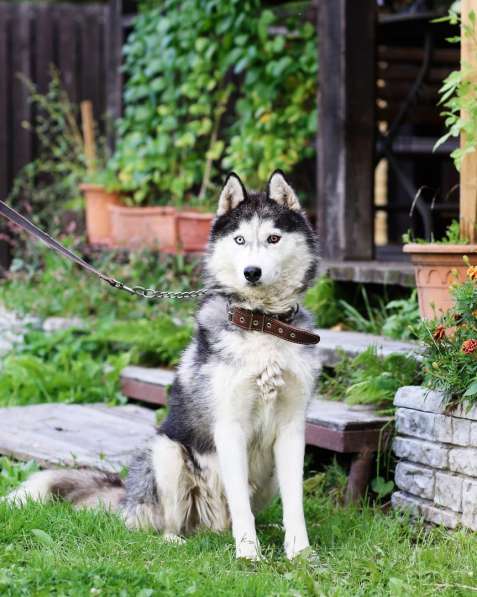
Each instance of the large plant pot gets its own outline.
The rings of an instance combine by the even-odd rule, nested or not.
[[[86,227],[88,240],[91,244],[104,245],[111,245],[111,227],[110,214],[108,208],[111,205],[121,205],[119,194],[107,192],[103,186],[95,184],[84,183],[79,186],[85,198]]]
[[[465,278],[467,267],[463,260],[466,255],[472,265],[477,265],[477,245],[438,244],[432,243],[426,244],[410,243],[403,246],[403,251],[411,256],[411,260],[414,266],[421,318],[434,319],[450,308],[454,302],[450,293],[450,286],[456,279],[462,282]]]
[[[149,248],[171,253],[175,253],[178,245],[176,218],[176,211],[174,207],[166,206],[142,207],[131,207],[112,205],[109,208],[111,220],[112,238],[115,246],[133,249]]]
[[[177,212],[178,232],[180,245],[183,251],[188,252],[199,252],[204,251],[207,245],[214,215],[210,213],[202,213],[188,210],[188,211]]]

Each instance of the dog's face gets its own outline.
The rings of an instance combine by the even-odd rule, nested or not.
[[[206,266],[209,281],[230,293],[255,303],[270,307],[274,302],[284,303],[307,288],[315,276],[317,247],[315,235],[302,212],[296,195],[282,173],[278,171],[271,176],[265,193],[248,193],[236,174],[229,175],[220,195],[217,214],[212,230],[209,245],[209,254]]]

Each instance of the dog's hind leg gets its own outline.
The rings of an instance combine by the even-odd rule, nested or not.
[[[151,447],[153,468],[158,496],[161,508],[162,519],[161,521],[162,531],[165,539],[172,542],[180,542],[179,536],[186,530],[191,530],[188,525],[192,509],[192,499],[191,494],[193,486],[192,476],[186,461],[185,449],[178,443],[163,435],[159,435],[154,441]]]

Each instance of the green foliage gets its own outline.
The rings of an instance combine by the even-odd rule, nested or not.
[[[3,490],[12,488],[25,480],[31,474],[39,470],[38,465],[32,460],[20,463],[16,463],[6,457],[0,457],[0,486]]]
[[[379,296],[377,300],[377,306],[372,306],[367,292],[364,286],[360,286],[364,308],[364,314],[344,299],[340,301],[345,321],[350,328],[359,332],[382,335],[398,340],[407,340],[415,338],[414,325],[420,320],[416,291],[412,292],[409,298],[391,301],[387,303]]]
[[[433,236],[430,241],[420,238],[415,238],[411,230],[401,236],[403,243],[408,243],[427,244],[431,242],[435,244],[469,244],[469,239],[463,236],[460,230],[460,226],[458,220],[454,219],[445,230],[445,235],[442,239],[436,240]]]
[[[377,355],[376,347],[369,347],[367,350],[355,357],[350,357],[343,353],[333,372],[324,372],[321,379],[320,391],[326,398],[334,400],[343,400],[350,404],[373,404],[382,408],[391,409],[394,396],[398,388],[405,385],[412,385],[419,382],[420,376],[415,358],[396,353],[381,357]]]
[[[337,295],[336,282],[327,276],[321,276],[314,285],[314,286],[307,291],[304,301],[304,306],[313,314],[317,326],[325,328],[332,327],[342,320],[342,313]]]
[[[461,145],[450,154],[459,170],[464,156],[475,151],[477,146],[477,87],[475,65],[463,63],[460,70],[452,71],[446,78],[440,90],[440,103],[444,108],[442,115],[445,119],[447,131],[436,143],[436,148],[451,137],[462,139]],[[460,15],[456,8],[452,8],[448,16],[438,21],[447,21],[453,25],[460,25],[465,39],[470,40],[474,45],[477,41],[476,32],[476,16],[473,10],[468,13],[468,23],[462,23]],[[456,43],[460,43],[462,38],[459,34],[447,40]]]
[[[345,295],[336,282],[327,276],[321,276],[314,285],[305,295],[304,305],[314,316],[317,327],[330,328],[338,325],[343,328],[371,334],[384,335],[395,340],[410,340],[416,338],[414,327],[420,320],[416,290],[412,291],[408,298],[397,299],[388,302],[380,295],[370,297],[369,293],[363,285],[359,287],[359,296],[353,301],[357,306],[341,297]]]
[[[91,317],[125,319],[153,318],[162,313],[171,315],[186,312],[191,313],[195,303],[175,301],[160,302],[137,298],[112,288],[45,247],[28,242],[26,254],[21,258],[15,259],[7,278],[0,285],[0,299],[6,307],[24,314],[32,314],[41,317],[58,316],[87,318]],[[153,251],[132,252],[127,255],[113,252],[89,258],[96,268],[131,285],[166,288],[172,290],[191,290],[198,286],[198,261],[180,256],[159,256]],[[66,244],[73,244],[66,239]],[[76,246],[77,251],[82,247]]]
[[[25,343],[5,357],[0,373],[0,404],[3,406],[29,404],[41,402],[66,402],[70,403],[103,401],[116,402],[121,400],[119,389],[119,372],[131,361],[128,354],[112,354],[109,345],[97,341],[93,335],[82,331],[69,330],[51,334],[33,331],[26,335]]]
[[[263,183],[272,170],[279,167],[288,172],[300,161],[313,155],[313,139],[316,128],[315,100],[316,88],[316,48],[313,26],[290,18],[285,32],[271,36],[268,29],[276,20],[272,11],[262,8],[260,0],[233,0],[229,2],[190,0],[166,0],[161,3],[144,3],[125,46],[125,113],[118,126],[119,141],[110,165],[117,173],[122,189],[133,203],[180,203],[198,194],[203,201],[214,191],[214,184],[224,169],[237,168],[251,186]]]
[[[64,212],[68,209],[79,209],[82,205],[79,184],[84,181],[86,173],[86,164],[81,133],[77,124],[78,108],[70,102],[67,94],[62,87],[59,74],[56,70],[51,70],[51,83],[46,94],[40,94],[34,84],[26,79],[22,79],[22,83],[27,86],[30,93],[30,100],[36,115],[33,122],[23,124],[35,134],[38,158],[24,167],[16,177],[8,200],[28,213],[30,218],[41,227],[53,234],[57,234],[64,226]]]
[[[174,366],[191,337],[193,304],[148,302],[117,291],[81,271],[74,265],[44,248],[36,254],[37,267],[25,271],[25,263],[16,262],[17,273],[9,273],[9,279],[0,284],[0,299],[7,307],[42,318],[54,315],[81,317],[85,325],[80,328],[49,334],[33,329],[25,336],[24,343],[12,351],[4,358],[0,372],[0,405],[25,404],[44,401],[83,402],[99,401],[116,402],[122,400],[119,390],[119,373],[129,363],[153,366]],[[194,287],[197,280],[197,263],[180,257],[171,257],[161,260],[154,253],[145,252],[129,255],[129,260],[118,263],[113,262],[114,254],[93,262],[97,267],[131,283],[185,290]]]
[[[477,353],[474,348],[473,341],[477,341],[477,268],[469,267],[469,277],[462,283],[455,283],[451,290],[456,304],[441,317],[434,321],[423,321],[418,330],[419,336],[425,347],[422,362],[425,383],[431,388],[441,390],[447,395],[449,401],[461,402],[466,401],[470,404],[474,404],[477,400]]]
[[[158,320],[112,321],[106,320],[91,322],[90,328],[72,329],[49,334],[33,330],[26,334],[24,342],[5,357],[0,373],[0,402],[2,406],[58,401],[72,403],[105,401],[110,403],[123,401],[119,388],[119,374],[127,364],[146,364],[152,366],[175,365],[191,338],[192,326],[190,321],[174,321],[164,314]]]
[[[416,324],[420,321],[420,317],[417,296],[417,291],[413,290],[409,298],[405,299],[399,299],[391,301],[385,305],[386,315],[381,331],[383,335],[396,340],[411,340],[416,338],[414,330]]]

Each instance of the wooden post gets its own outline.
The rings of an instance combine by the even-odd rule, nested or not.
[[[107,133],[108,145],[111,151],[114,151],[115,141],[115,121],[121,116],[122,104],[122,76],[121,69],[123,32],[122,13],[122,0],[110,0],[105,7],[105,34],[106,40],[105,57],[107,120]]]
[[[86,100],[81,102],[82,132],[83,130],[84,149],[88,172],[91,174],[96,170],[96,147],[94,133],[94,122],[92,101]]]
[[[369,260],[373,258],[374,236],[373,211],[375,129],[375,0],[322,0],[318,4],[319,77],[318,100],[318,141],[317,154],[318,228],[321,241],[321,252],[324,259],[343,260]]]
[[[477,218],[477,152],[475,151],[463,157],[461,166],[460,179],[460,229],[463,236],[469,239],[471,243],[477,243],[477,232],[476,228]],[[472,37],[465,37],[463,29],[461,32],[461,67],[466,69],[470,67],[472,69],[469,75],[473,81],[477,81],[477,45]],[[463,25],[470,25],[468,14],[473,10],[477,16],[477,0],[461,0],[461,17]],[[464,143],[463,137],[460,144]]]

